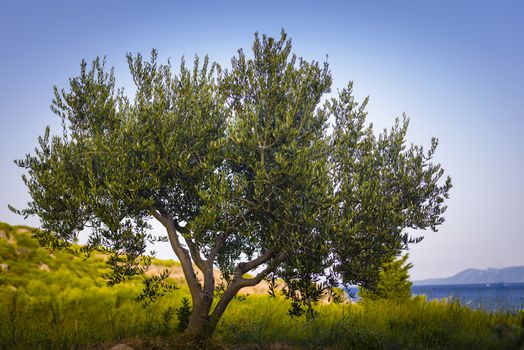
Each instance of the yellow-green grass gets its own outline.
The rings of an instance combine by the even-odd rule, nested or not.
[[[104,256],[94,255],[87,259],[80,253],[50,250],[40,247],[31,235],[32,229],[0,224],[0,265],[4,269],[0,274],[0,349],[77,349],[106,348],[122,342],[130,342],[137,348],[147,349],[152,348],[167,349],[177,344],[176,317],[169,309],[180,307],[182,297],[190,297],[185,285],[144,309],[135,299],[141,291],[141,279],[138,277],[124,284],[109,288],[101,275],[106,269]],[[242,348],[371,349],[518,349],[524,339],[523,313],[490,313],[472,310],[459,304],[440,301],[427,302],[422,298],[416,298],[406,303],[383,301],[362,303],[324,304],[318,306],[318,315],[315,319],[291,318],[286,314],[290,303],[281,297],[271,298],[267,295],[252,295],[246,298],[240,298],[232,302],[220,323],[214,339],[225,348]],[[178,265],[173,261],[155,260],[154,264],[169,268]]]

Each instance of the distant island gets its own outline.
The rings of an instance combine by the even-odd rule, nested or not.
[[[485,269],[468,269],[458,273],[450,277],[429,279],[421,280],[413,282],[414,285],[432,285],[455,284],[470,284],[493,283],[524,283],[524,266],[517,266],[513,267],[508,267],[500,269],[491,268]]]

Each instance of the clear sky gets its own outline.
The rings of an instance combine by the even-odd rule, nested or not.
[[[182,56],[209,55],[211,59],[226,66],[239,47],[249,51],[255,30],[277,37],[283,27],[292,38],[295,52],[306,59],[323,61],[327,54],[334,80],[334,88],[341,88],[350,80],[354,81],[355,93],[359,99],[370,95],[369,118],[380,129],[390,125],[404,112],[411,118],[409,141],[428,146],[431,136],[439,137],[440,145],[436,158],[451,176],[454,184],[445,223],[437,233],[427,232],[423,241],[410,249],[411,260],[415,266],[411,271],[412,279],[446,276],[469,267],[479,268],[524,265],[524,231],[522,224],[524,199],[524,1],[458,1],[454,0],[426,1],[194,1],[28,1],[19,0],[0,2],[0,220],[13,224],[39,225],[35,218],[26,221],[8,211],[7,202],[21,208],[29,199],[20,176],[22,172],[13,164],[13,160],[32,150],[47,124],[59,131],[58,120],[49,109],[53,85],[66,88],[68,78],[78,74],[80,59],[107,55],[109,65],[115,66],[118,85],[131,86],[125,56],[127,51],[148,54],[152,47],[159,49],[161,61],[171,56],[176,63]],[[160,257],[171,257],[167,247],[160,247]]]

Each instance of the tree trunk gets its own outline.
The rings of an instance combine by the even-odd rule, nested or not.
[[[216,328],[216,324],[212,325],[209,315],[211,305],[203,302],[200,300],[193,300],[193,305],[189,321],[188,327],[184,333],[190,340],[198,342],[209,340],[212,336]]]
[[[273,253],[269,252],[248,263],[242,263],[237,270],[233,281],[224,292],[214,308],[212,313],[210,313],[213,302],[213,296],[209,289],[202,294],[203,299],[193,298],[193,308],[188,327],[185,333],[194,340],[201,342],[211,338],[223,314],[230,303],[237,294],[242,288],[256,285],[271,272],[275,269],[278,264],[287,256],[283,253],[274,260],[261,272],[252,278],[243,278],[242,274],[251,269],[251,265],[256,263],[255,267],[271,259]],[[214,285],[214,279],[207,285]],[[206,270],[206,272],[212,271],[213,270]]]
[[[190,317],[188,327],[184,333],[188,340],[200,343],[211,339],[218,325],[220,319],[223,313],[240,288],[237,286],[231,287],[222,296],[212,313],[210,313],[211,310],[212,300],[193,300],[193,306]]]

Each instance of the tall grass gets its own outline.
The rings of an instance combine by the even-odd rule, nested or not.
[[[90,348],[99,344],[117,342],[122,339],[136,337],[153,337],[172,333],[166,327],[174,329],[175,325],[168,325],[161,317],[165,309],[178,307],[179,299],[188,293],[184,287],[175,298],[166,298],[145,308],[135,301],[142,287],[140,278],[134,279],[125,284],[107,288],[106,282],[101,276],[107,269],[104,256],[94,255],[86,259],[84,255],[80,253],[61,251],[50,251],[41,247],[32,237],[29,229],[0,224],[0,229],[6,237],[0,240],[0,263],[8,268],[0,273],[0,345],[0,349],[57,349]],[[167,267],[172,266],[173,262],[165,262]]]
[[[141,290],[140,278],[124,284],[108,288],[100,275],[107,269],[102,255],[85,259],[82,255],[47,250],[38,246],[26,229],[0,224],[0,231],[9,234],[9,239],[0,237],[0,264],[8,265],[7,271],[0,272],[0,349],[78,349],[107,348],[120,342],[132,342],[136,348],[149,349],[156,348],[168,349],[169,345],[176,343],[178,323],[175,310],[180,307],[183,298],[190,296],[185,286],[145,308],[134,300]],[[518,349],[524,340],[523,320],[524,313],[490,313],[470,309],[455,302],[435,301],[428,302],[423,298],[416,298],[404,303],[385,301],[319,305],[316,319],[295,318],[286,315],[290,303],[281,297],[271,298],[265,295],[253,295],[245,299],[234,300],[226,312],[217,329],[216,339],[227,347],[262,348],[279,347],[313,349],[509,349]],[[154,261],[172,267],[174,262]]]
[[[524,317],[524,313],[489,313],[477,310],[472,310],[455,302],[450,303],[442,301],[427,302],[422,298],[416,298],[408,302],[400,303],[385,300],[363,303],[329,304],[319,306],[319,314],[314,320],[286,317],[287,303],[283,300],[260,297],[251,297],[245,302],[234,302],[222,321],[218,330],[219,336],[232,344],[262,344],[279,343],[303,348],[318,349],[326,348],[359,349],[517,349],[523,333],[521,321]]]

